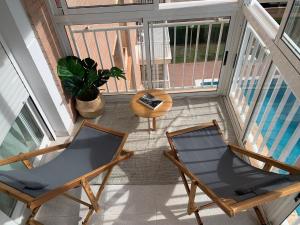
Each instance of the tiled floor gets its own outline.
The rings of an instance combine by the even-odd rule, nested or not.
[[[194,215],[187,215],[186,210],[188,199],[183,185],[180,181],[177,169],[163,155],[163,151],[169,148],[164,132],[180,129],[216,119],[219,123],[226,139],[230,142],[237,142],[223,102],[221,98],[175,98],[172,110],[158,121],[158,130],[149,132],[147,119],[135,117],[129,107],[128,102],[112,102],[106,104],[104,115],[94,120],[97,124],[130,133],[125,148],[135,152],[134,156],[129,160],[114,168],[112,175],[100,201],[101,211],[93,215],[90,225],[186,225],[197,224]],[[77,225],[85,217],[87,209],[63,197],[58,197],[42,207],[36,218],[45,225]],[[217,207],[201,211],[200,215],[205,225],[253,225],[258,224],[253,212],[245,212],[233,218],[229,218]],[[197,198],[197,202],[205,203],[209,201],[208,197],[199,191]],[[72,191],[77,197],[87,198],[80,188]],[[95,191],[102,179],[95,179],[93,188]]]
[[[91,220],[91,225],[168,225],[197,225],[194,215],[188,215],[186,211],[186,207],[188,199],[185,193],[184,185],[180,184],[176,185],[108,185],[106,188],[100,201],[100,206],[102,210],[98,213],[94,214]],[[81,217],[84,217],[87,209],[62,197],[59,197],[45,205],[39,212],[37,219],[46,225],[75,225],[80,224]],[[258,224],[253,212],[245,212],[229,219],[217,206],[201,211],[200,214],[205,225],[256,225]],[[208,197],[199,191],[196,198],[198,203],[204,203],[209,201]],[[81,195],[84,200],[87,200],[86,196],[79,189],[74,192],[79,196]],[[98,186],[94,185],[93,190],[95,191]]]

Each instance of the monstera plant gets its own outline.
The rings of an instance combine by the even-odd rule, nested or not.
[[[112,77],[119,79],[126,79],[123,72],[120,68],[114,67],[110,69],[101,70],[97,70],[97,64],[94,60],[90,58],[86,58],[82,60],[80,58],[73,56],[67,56],[67,57],[59,59],[57,66],[57,71],[62,83],[64,89],[67,94],[76,99],[76,107],[80,114],[84,117],[89,118],[93,118],[101,114],[104,104],[103,98],[99,91],[101,86],[105,84]]]

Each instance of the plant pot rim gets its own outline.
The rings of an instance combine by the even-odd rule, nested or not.
[[[77,97],[75,97],[76,102],[77,101],[84,102],[90,102],[96,100],[101,94],[101,93],[98,89],[98,93],[94,99],[90,100],[82,100]]]
[[[98,100],[96,99],[100,97],[100,93],[96,96],[97,97],[91,100],[86,101],[84,100],[80,100],[79,98],[75,98],[76,101],[85,102],[91,102],[96,100]]]

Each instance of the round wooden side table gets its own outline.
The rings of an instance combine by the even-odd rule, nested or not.
[[[172,105],[172,99],[170,95],[164,91],[155,89],[149,89],[151,90],[146,90],[137,92],[133,97],[130,103],[130,105],[133,111],[137,116],[145,118],[152,118],[152,129],[156,131],[156,118],[164,115],[171,109]],[[138,101],[140,97],[141,97],[146,93],[148,93],[154,96],[163,101],[163,103],[154,110],[151,109],[145,106]]]

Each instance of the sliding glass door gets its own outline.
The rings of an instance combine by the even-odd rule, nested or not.
[[[0,146],[0,159],[6,158],[10,156],[17,155],[20,153],[28,152],[39,147],[42,143],[45,136],[42,131],[38,124],[35,120],[27,104],[25,104],[22,109],[9,131],[6,135],[3,142]],[[6,214],[10,216],[14,208],[16,201],[12,199],[8,196],[1,193],[0,196],[0,209]],[[22,163],[16,163],[5,166],[1,166],[1,170],[21,169],[25,169]]]
[[[47,129],[41,117],[32,101],[27,88],[25,86],[16,68],[16,66],[6,52],[6,51],[0,41],[0,122],[0,160],[11,156],[30,151],[39,147],[49,141],[47,134]],[[0,193],[0,210],[9,216],[12,216],[17,202],[5,194]],[[21,162],[0,167],[0,171],[16,169],[26,169]],[[17,217],[21,215],[16,215]]]

